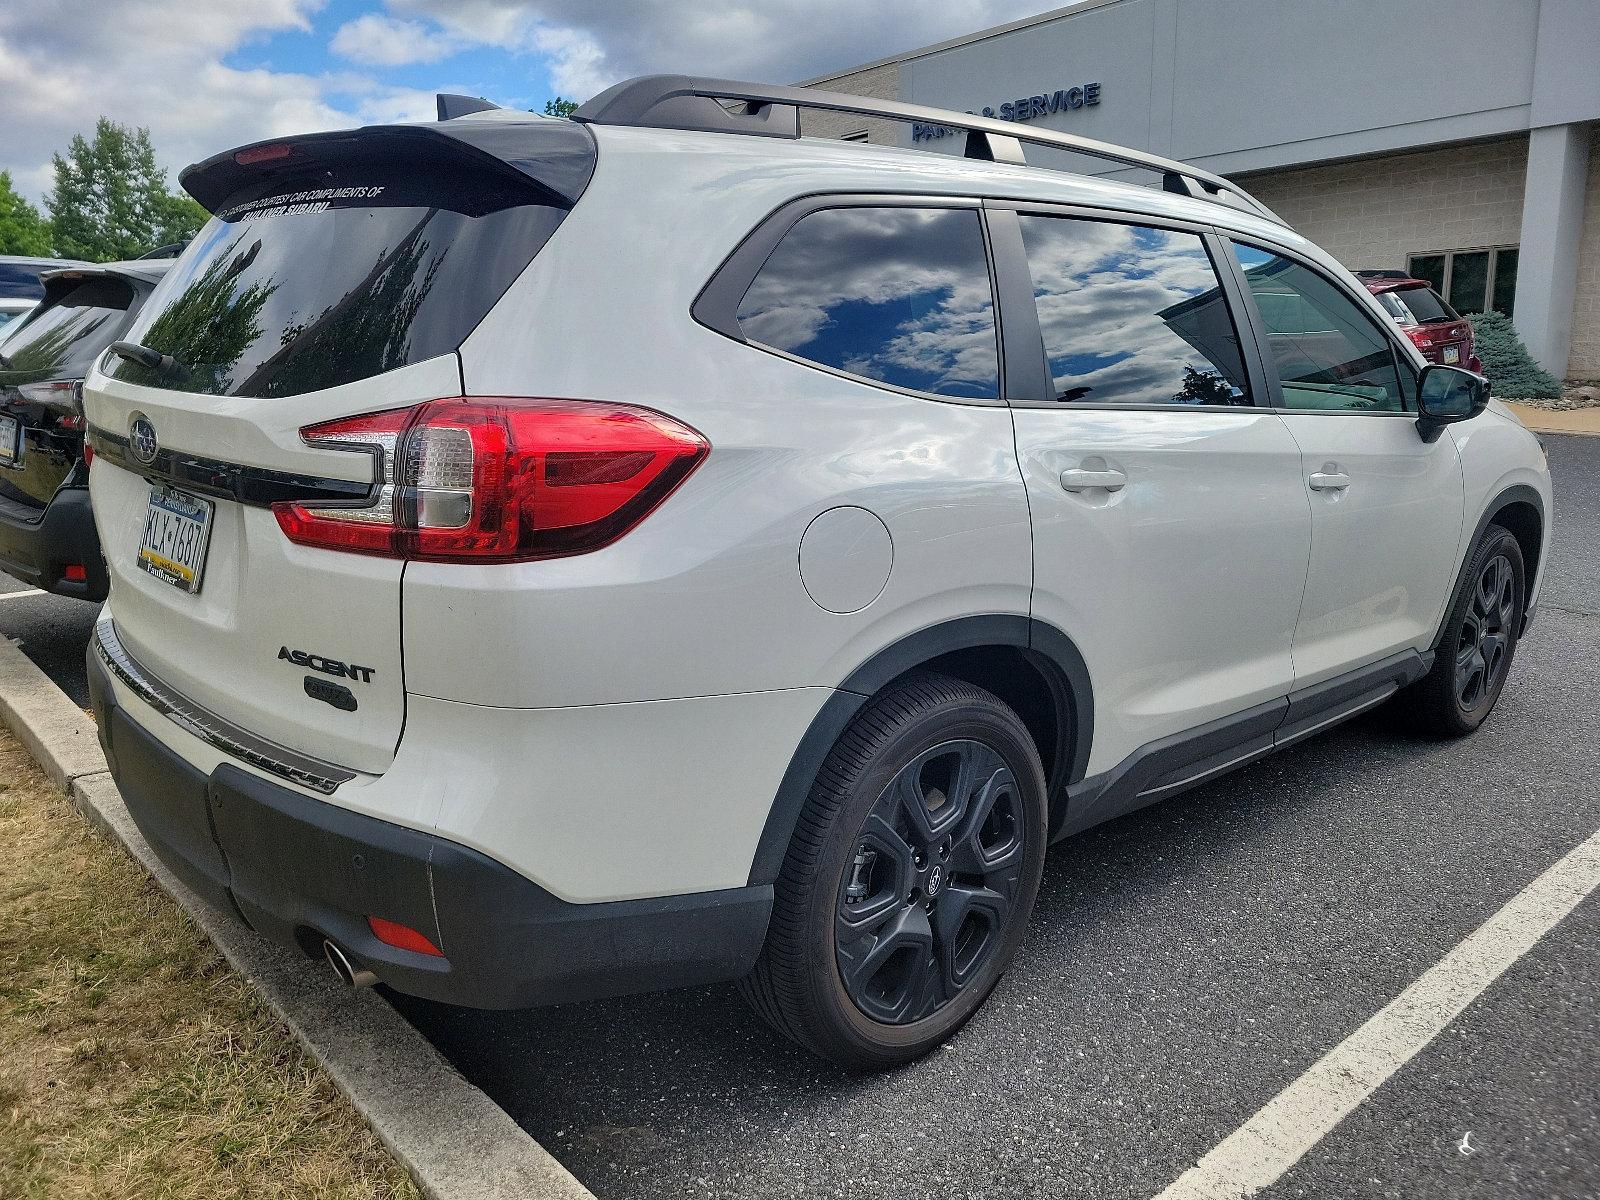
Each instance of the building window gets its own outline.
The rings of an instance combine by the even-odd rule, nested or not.
[[[1513,317],[1513,310],[1519,251],[1516,245],[1412,255],[1407,268],[1413,276],[1426,280],[1461,313],[1477,313],[1492,309]]]
[[[866,129],[859,129],[842,135],[840,139],[848,142],[868,142],[869,138],[869,131]]]

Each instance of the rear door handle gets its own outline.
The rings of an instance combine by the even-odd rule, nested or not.
[[[1308,482],[1310,489],[1318,491],[1341,491],[1349,487],[1352,481],[1349,475],[1340,471],[1320,471],[1310,475]]]
[[[1096,488],[1102,488],[1108,491],[1118,491],[1126,485],[1127,477],[1122,471],[1114,469],[1093,470],[1077,468],[1062,471],[1060,479],[1061,485],[1067,492],[1080,492]]]

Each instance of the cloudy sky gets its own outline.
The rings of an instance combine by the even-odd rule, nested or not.
[[[150,129],[162,164],[170,171],[232,145],[272,136],[377,121],[428,118],[436,90],[482,95],[502,104],[539,109],[554,94],[582,100],[618,79],[645,72],[672,71],[791,82],[1041,11],[1050,0],[724,0],[701,4],[658,0],[0,0],[0,169],[9,169],[18,188],[36,200],[50,187],[50,156],[101,116]]]

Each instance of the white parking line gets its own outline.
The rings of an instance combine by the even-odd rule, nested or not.
[[[47,594],[42,589],[32,588],[27,589],[0,593],[0,601],[31,596]]]
[[[1276,1181],[1389,1077],[1429,1043],[1480,994],[1600,885],[1600,832],[1565,855],[1385,1007],[1286,1088],[1164,1190],[1155,1200],[1242,1200]]]

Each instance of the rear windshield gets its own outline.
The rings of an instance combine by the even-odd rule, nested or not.
[[[100,276],[87,279],[56,300],[42,304],[28,316],[27,322],[7,337],[0,349],[0,386],[52,379],[85,377],[92,362],[124,329],[133,295],[132,287],[122,279]]]
[[[359,148],[239,192],[225,201],[166,277],[131,339],[177,360],[177,369],[161,374],[128,360],[119,360],[111,374],[129,382],[183,391],[251,397],[291,396],[368,378],[456,350],[557,228],[567,209],[505,172],[464,170],[459,158],[432,162]]]
[[[1397,320],[1404,324],[1424,324],[1432,322],[1446,322],[1460,320],[1459,316],[1429,287],[1409,287],[1381,293],[1379,299]]]

